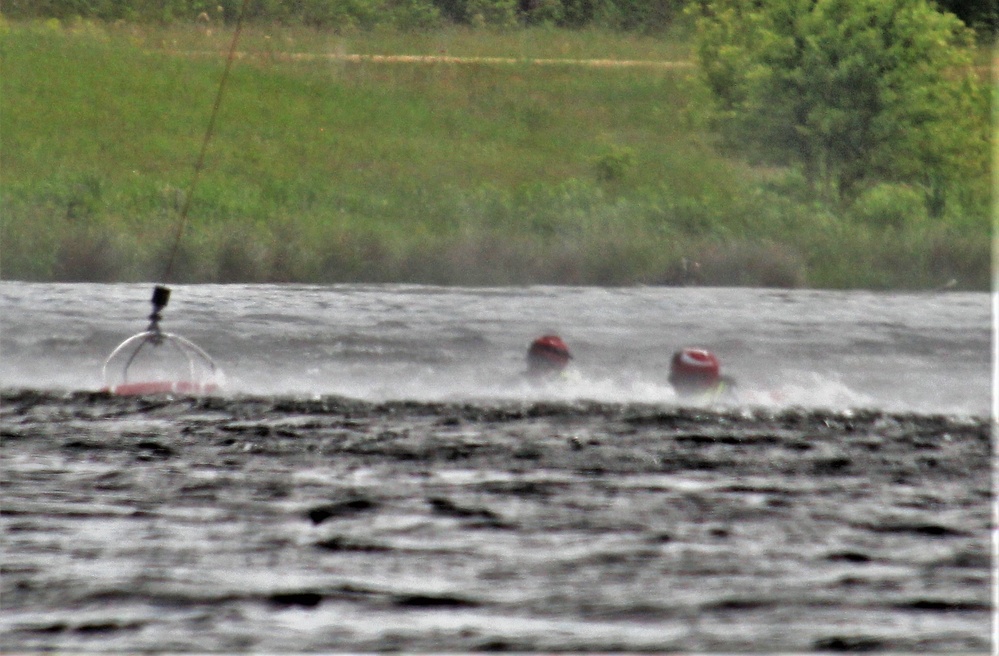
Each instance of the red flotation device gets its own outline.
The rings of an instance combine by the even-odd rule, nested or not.
[[[146,381],[144,382],[126,383],[106,388],[102,391],[112,394],[122,396],[170,394],[192,396],[207,395],[221,391],[221,387],[214,383],[200,383],[188,381]]]
[[[552,334],[548,334],[535,339],[530,345],[526,357],[529,373],[534,375],[541,374],[557,373],[563,371],[568,365],[572,357],[568,347],[560,336]]]

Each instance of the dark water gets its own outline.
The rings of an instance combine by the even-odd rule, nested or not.
[[[616,651],[753,652],[876,651],[989,653],[992,634],[993,445],[990,406],[990,301],[988,295],[891,295],[749,290],[441,289],[410,287],[175,287],[165,326],[197,341],[225,367],[229,387],[218,397],[117,398],[98,393],[102,359],[121,340],[144,327],[148,287],[1,284],[0,347],[3,554],[0,575],[0,645],[5,653],[46,649],[69,651]],[[719,409],[686,407],[673,396],[662,373],[671,349],[687,343],[711,347],[740,383],[741,401]],[[545,330],[560,331],[576,352],[577,379],[560,387],[532,389],[517,378],[527,340]]]

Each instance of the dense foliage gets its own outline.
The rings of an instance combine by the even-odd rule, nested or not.
[[[990,116],[988,88],[974,67],[973,34],[952,15],[939,12],[925,0],[716,0],[699,7],[698,53],[704,78],[715,99],[715,120],[731,148],[761,162],[798,167],[817,195],[850,203],[865,191],[883,183],[903,184],[923,191],[929,213],[939,217],[949,204],[984,212],[990,160]]]
[[[695,0],[251,0],[247,8],[250,20],[271,21],[341,30],[386,26],[410,29],[438,26],[446,22],[468,25],[514,26],[544,24],[575,28],[588,26],[658,33],[670,25],[686,6]],[[10,18],[71,18],[156,21],[195,20],[200,16],[215,20],[233,20],[240,10],[244,0],[5,0],[1,11]],[[936,0],[940,9],[952,13],[983,35],[995,35],[999,28],[999,4],[993,0]]]
[[[246,19],[270,21],[339,30],[393,27],[409,29],[434,27],[448,22],[465,25],[506,27],[545,24],[563,27],[596,26],[606,28],[643,31],[662,31],[682,9],[685,0],[307,0],[249,0]],[[76,17],[104,20],[174,21],[204,19],[232,21],[243,6],[243,0],[5,0],[2,11],[10,18],[66,18]]]

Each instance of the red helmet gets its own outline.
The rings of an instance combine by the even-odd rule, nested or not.
[[[527,353],[527,360],[529,371],[539,373],[560,371],[566,367],[572,357],[565,342],[558,335],[545,335],[534,340],[531,344]]]
[[[718,359],[708,350],[693,348],[685,348],[673,354],[669,382],[680,392],[697,392],[709,389],[718,383],[720,379],[720,365]]]

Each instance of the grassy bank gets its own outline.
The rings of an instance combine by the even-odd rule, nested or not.
[[[300,29],[251,27],[241,42],[246,55],[234,67],[171,279],[182,281],[404,281],[452,284],[570,283],[575,284],[672,284],[696,277],[703,283],[787,286],[931,288],[955,279],[961,288],[989,288],[989,215],[976,210],[934,221],[898,203],[899,189],[867,204],[865,212],[844,213],[808,201],[793,173],[752,168],[717,154],[701,117],[704,99],[689,67],[532,64],[531,59],[681,61],[689,59],[684,35],[653,39],[601,33],[542,30],[335,35]],[[232,33],[211,25],[160,27],[52,23],[7,25],[3,28],[0,168],[0,271],[7,280],[148,280],[161,278],[224,64],[217,53],[226,49]],[[515,58],[517,63],[391,63],[340,58],[353,53]]]

